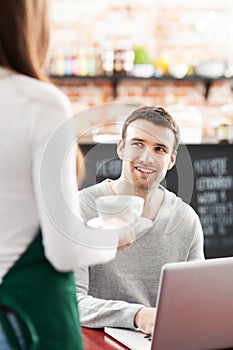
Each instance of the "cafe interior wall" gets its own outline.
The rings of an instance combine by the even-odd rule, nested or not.
[[[226,61],[228,71],[233,71],[233,0],[101,0],[97,2],[93,0],[53,0],[51,9],[52,23],[50,58],[59,52],[71,53],[83,49],[93,48],[100,53],[105,49],[110,47],[115,49],[123,45],[127,45],[131,47],[140,46],[145,47],[150,56],[152,64],[162,57],[171,65],[184,63],[194,67],[205,61]],[[232,103],[232,93],[229,81],[217,81],[213,83],[209,92],[208,100],[204,98],[205,88],[203,82],[174,81],[128,80],[120,82],[117,89],[117,97],[113,98],[111,81],[78,81],[70,79],[59,79],[56,83],[68,96],[72,102],[74,114],[91,106],[95,106],[105,103],[118,102],[142,105],[182,106],[183,111],[187,107],[187,117],[186,124],[191,125],[194,119],[189,117],[189,109],[197,110],[202,119],[204,137],[212,139],[215,135],[215,127],[222,122],[224,115],[222,106]],[[90,125],[100,120],[101,116],[95,116],[94,120],[90,120]]]

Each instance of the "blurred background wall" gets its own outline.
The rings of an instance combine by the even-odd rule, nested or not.
[[[222,76],[227,77],[232,76],[233,68],[233,1],[228,0],[100,0],[53,0],[51,10],[53,27],[52,27],[49,63],[49,73],[60,77],[53,81],[66,93],[72,102],[74,113],[90,106],[111,102],[123,102],[136,104],[174,106],[181,120],[186,119],[185,123],[192,123],[195,118],[184,117],[184,111],[190,111],[190,116],[195,111],[201,115],[203,136],[208,140],[215,137],[216,127],[228,120],[233,123],[233,114],[231,110],[232,97],[231,80],[227,79],[214,79],[209,90],[208,98],[206,98],[206,85],[202,79],[190,80],[186,78],[203,72],[213,78]],[[147,64],[147,68],[141,74],[146,76],[152,74],[158,77],[170,75],[178,79],[172,80],[152,80],[148,79],[132,80],[119,80],[114,96],[112,80],[99,79],[71,79],[70,75],[86,76],[111,75],[111,63],[109,69],[109,62],[113,54],[120,55],[122,51],[126,52],[128,74],[139,74],[132,66],[132,51],[134,55],[134,63]]]

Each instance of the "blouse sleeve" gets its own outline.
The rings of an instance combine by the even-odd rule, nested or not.
[[[74,270],[79,267],[107,262],[115,257],[118,240],[118,230],[114,229],[102,230],[92,229],[88,227],[83,223],[78,214],[79,211],[76,205],[75,196],[78,189],[77,186],[75,165],[76,147],[76,143],[73,134],[74,118],[66,119],[71,116],[71,108],[67,98],[59,91],[51,89],[44,99],[40,95],[40,101],[34,103],[32,113],[34,117],[30,141],[34,189],[37,203],[45,253],[46,257],[57,270],[64,271]]]

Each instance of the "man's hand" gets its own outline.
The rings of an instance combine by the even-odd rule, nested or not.
[[[147,334],[151,334],[153,333],[156,315],[156,308],[147,307],[143,307],[136,313],[134,321],[136,327],[142,332]]]

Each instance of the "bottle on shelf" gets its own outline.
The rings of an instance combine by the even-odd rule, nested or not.
[[[233,143],[233,103],[229,103],[224,105],[220,108],[221,112],[224,117],[224,120],[227,125],[228,123],[228,129],[229,135],[228,133],[229,138],[229,142],[232,143]]]
[[[95,75],[101,75],[105,74],[104,69],[103,71],[102,58],[102,54],[100,50],[97,46],[98,45],[94,45],[95,53]]]
[[[224,122],[220,124],[219,124],[216,130],[217,139],[219,144],[228,144],[230,141],[230,125],[228,123]]]
[[[92,76],[96,75],[96,62],[95,51],[93,47],[89,47],[87,50],[87,74],[88,76]]]
[[[78,54],[77,52],[73,52],[72,55],[72,75],[77,76],[79,73],[79,65]]]
[[[87,51],[85,47],[81,47],[79,51],[78,60],[78,67],[79,67],[78,71],[78,75],[83,76],[87,76],[88,74],[88,66]]]
[[[58,49],[54,54],[52,58],[52,63],[50,66],[50,70],[51,74],[59,76],[64,76],[65,74],[65,65],[64,52],[62,48],[58,48]]]
[[[114,75],[113,74],[114,66],[114,52],[112,48],[106,48],[108,49],[104,49],[102,53],[102,64],[103,70],[105,75],[110,76]]]
[[[134,64],[134,51],[131,44],[130,40],[127,38],[121,38],[116,44],[116,48],[114,51],[114,73],[119,74],[130,74],[133,72]]]
[[[72,56],[70,50],[66,50],[64,56],[64,75],[69,76],[71,76],[73,73],[73,65]]]
[[[134,67],[134,52],[133,48],[130,48],[130,47],[124,51],[124,59],[123,66],[124,72],[128,75],[132,74]]]

